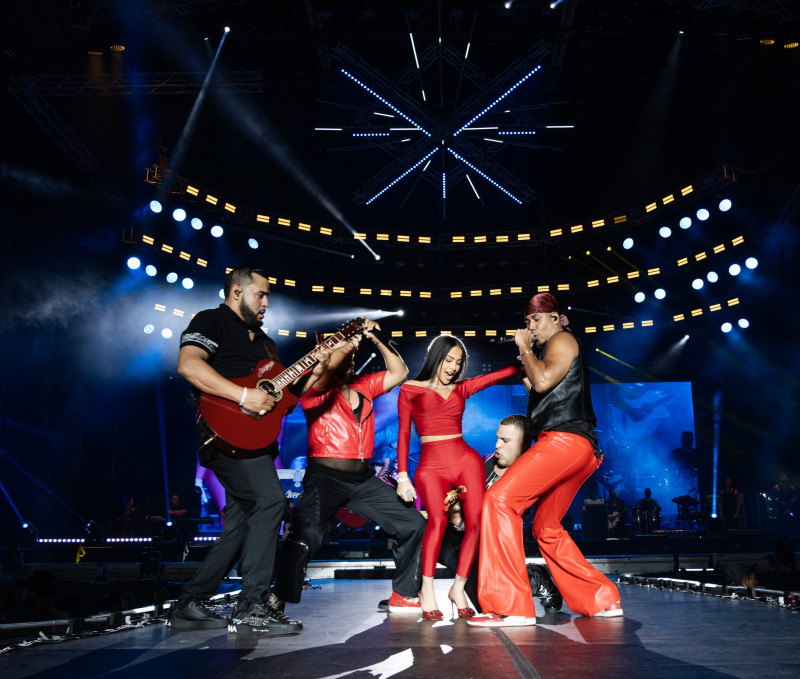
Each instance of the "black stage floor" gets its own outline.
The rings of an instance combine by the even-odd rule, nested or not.
[[[546,617],[541,613],[535,628],[469,629],[463,620],[432,623],[411,615],[388,614],[377,610],[376,603],[390,594],[387,580],[326,580],[313,581],[321,587],[305,591],[301,605],[289,606],[288,614],[303,620],[306,629],[298,635],[264,638],[222,631],[174,632],[158,622],[144,627],[61,642],[14,649],[0,656],[0,674],[3,678],[42,677],[63,679],[105,676],[121,679],[278,677],[329,679],[340,677],[416,677],[444,679],[465,677],[583,678],[764,677],[800,677],[800,611],[739,598],[713,596],[619,583],[625,616],[617,619],[590,619],[565,611]],[[447,580],[435,581],[440,606],[446,602]]]

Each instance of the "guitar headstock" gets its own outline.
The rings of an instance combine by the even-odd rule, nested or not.
[[[361,332],[363,328],[364,320],[362,317],[358,317],[351,320],[339,328],[337,332],[343,335],[343,339],[347,339]]]

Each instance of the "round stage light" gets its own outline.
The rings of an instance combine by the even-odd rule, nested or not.
[[[213,237],[218,238],[222,236],[224,232],[224,228],[218,225],[213,225],[210,231],[210,232]]]
[[[666,292],[663,288],[659,288],[655,290],[654,295],[658,300],[663,300],[666,296]]]
[[[221,288],[219,291],[218,296],[219,294],[220,299],[225,299],[225,295],[224,288]]]
[[[153,324],[146,324],[143,329],[144,333],[147,334],[151,334],[154,332],[155,328]]]
[[[162,337],[166,339],[170,339],[173,335],[173,331],[172,330],[168,328],[164,328],[161,332]]]
[[[193,280],[187,277],[182,280],[182,286],[186,289],[188,290],[193,288],[194,284]]]
[[[754,257],[748,257],[745,262],[745,266],[749,269],[755,269],[758,265],[758,260]]]
[[[741,271],[741,265],[735,263],[729,266],[729,274],[733,276],[738,276]]]
[[[224,32],[227,33],[229,33],[231,29],[227,26],[224,27]]]
[[[172,214],[174,221],[181,222],[185,220],[187,215],[185,210],[181,208],[176,208]]]
[[[400,309],[402,310],[398,310],[397,313],[398,316],[404,316],[404,310]]]
[[[190,223],[193,229],[198,230],[202,229],[203,228],[203,224],[202,220],[196,217],[193,217]]]
[[[625,238],[622,245],[625,250],[628,250],[632,248],[634,244],[634,242],[633,238],[629,237]]]
[[[668,238],[670,237],[672,233],[671,229],[667,226],[662,226],[659,230],[659,235],[663,238]]]
[[[706,277],[709,283],[713,283],[717,282],[719,278],[718,274],[714,271],[709,271]]]
[[[163,208],[162,204],[157,200],[154,200],[150,201],[149,206],[152,212],[157,214],[161,212]]]
[[[732,205],[732,204],[731,200],[726,198],[726,199],[721,200],[718,207],[721,212],[726,212],[731,209]]]
[[[141,262],[138,257],[132,256],[127,261],[127,265],[129,269],[134,270],[140,268]]]
[[[750,324],[748,319],[742,318],[738,320],[738,324],[740,328],[744,329],[748,328]]]
[[[258,249],[259,245],[258,241],[254,238],[249,238],[248,240],[248,244],[250,248],[255,249],[253,250]]]
[[[732,331],[733,327],[731,323],[730,322],[726,322],[722,324],[721,329],[723,333],[728,333]]]
[[[174,272],[169,272],[166,277],[166,281],[171,284],[175,283],[178,279],[178,274]]]
[[[646,298],[646,294],[640,291],[634,295],[634,301],[638,303],[642,303]]]
[[[155,266],[153,265],[147,265],[145,269],[145,272],[148,276],[153,277],[157,274],[157,270]]]
[[[679,222],[679,224],[680,228],[685,230],[686,229],[690,228],[692,224],[692,222],[691,218],[687,216],[688,217],[683,217]]]
[[[704,284],[704,282],[701,278],[697,278],[692,281],[692,286],[695,290],[699,290],[703,288]]]
[[[702,208],[697,211],[696,215],[697,217],[700,221],[704,221],[708,219],[710,215],[709,211],[704,208]]]

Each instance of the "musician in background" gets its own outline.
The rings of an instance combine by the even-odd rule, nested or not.
[[[657,501],[651,497],[652,493],[651,488],[644,488],[644,497],[640,499],[634,507],[634,511],[656,511],[661,512],[661,508]]]
[[[608,528],[610,537],[625,537],[625,516],[627,508],[626,504],[623,499],[619,497],[613,489],[610,489],[607,504]]]
[[[724,483],[724,488],[720,491],[719,498],[719,504],[724,526],[726,530],[735,529],[740,528],[739,524],[741,516],[741,495],[739,490],[735,489],[731,477],[726,477]]]
[[[166,624],[175,629],[204,629],[229,627],[229,631],[255,631],[262,635],[296,632],[302,629],[302,624],[263,604],[271,582],[280,525],[285,511],[285,497],[273,462],[279,450],[274,442],[247,459],[229,458],[206,433],[199,431],[199,460],[201,465],[212,470],[226,491],[225,528],[209,551],[193,579],[184,586]],[[196,396],[202,392],[229,400],[250,411],[265,415],[275,408],[275,398],[261,389],[240,387],[228,378],[248,377],[263,358],[278,361],[276,345],[260,328],[269,304],[270,289],[266,273],[260,269],[237,267],[229,272],[224,281],[224,302],[214,309],[204,310],[195,315],[181,336],[178,363],[178,373],[193,385]],[[220,581],[229,572],[239,555],[241,559],[242,590],[230,622],[205,602],[214,594]],[[300,377],[289,388],[299,395],[321,374],[330,355],[328,350],[319,350],[313,356],[318,362],[311,373]]]
[[[420,549],[425,522],[414,505],[399,498],[393,487],[379,478],[370,465],[375,443],[375,420],[373,400],[397,387],[406,377],[409,371],[398,353],[373,333],[381,329],[374,321],[364,319],[364,335],[376,345],[385,362],[387,370],[356,378],[354,370],[354,355],[362,336],[356,335],[345,347],[334,349],[325,373],[300,400],[308,424],[308,462],[293,532],[284,543],[275,590],[274,606],[281,607],[286,603],[299,603],[307,565],[332,527],[337,511],[344,506],[379,526],[391,537],[395,566],[389,610],[395,612],[419,612],[420,568]]]

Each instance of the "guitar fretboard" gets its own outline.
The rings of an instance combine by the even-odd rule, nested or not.
[[[283,389],[304,373],[317,362],[312,356],[313,350],[287,368],[274,379],[274,383],[279,389]],[[346,337],[344,333],[338,331],[321,342],[322,345],[330,349]]]

